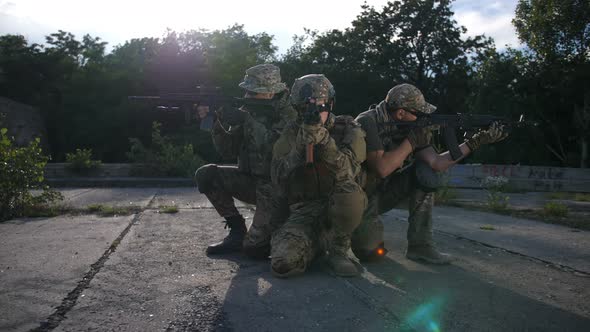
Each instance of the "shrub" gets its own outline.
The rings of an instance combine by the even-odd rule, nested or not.
[[[24,215],[35,207],[42,206],[64,198],[59,192],[50,190],[47,186],[43,186],[44,176],[44,168],[47,162],[48,157],[42,154],[40,146],[40,138],[36,139],[24,147],[14,147],[12,141],[7,135],[7,128],[0,128],[0,221]],[[35,197],[30,191],[35,189],[42,189],[42,193]]]
[[[548,202],[544,205],[543,209],[543,213],[545,216],[556,217],[566,217],[568,214],[568,208],[565,204],[556,202]]]
[[[147,169],[137,168],[135,172],[138,175],[161,176],[177,176],[192,177],[196,169],[204,164],[203,160],[194,152],[191,144],[180,146],[174,145],[169,138],[161,135],[160,130],[161,124],[154,122],[152,128],[152,142],[149,148],[143,145],[142,142],[135,138],[130,138],[131,148],[127,155],[130,160],[134,163],[140,163],[147,167]]]
[[[493,211],[499,212],[507,210],[509,200],[509,196],[504,195],[503,192],[508,186],[508,179],[502,176],[494,177],[490,176],[485,178],[482,182],[482,186],[487,192],[487,206]]]
[[[81,172],[86,171],[100,167],[101,161],[99,160],[91,160],[92,153],[92,149],[76,149],[75,153],[66,153],[67,168],[77,172]]]
[[[449,185],[450,180],[450,176],[448,174],[444,177],[443,182],[443,184],[437,191],[435,195],[435,203],[438,204],[444,204],[449,202],[457,198],[458,196],[457,192]]]

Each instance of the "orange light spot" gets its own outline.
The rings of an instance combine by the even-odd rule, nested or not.
[[[377,254],[380,255],[384,255],[384,250],[381,248],[380,247],[377,251]]]

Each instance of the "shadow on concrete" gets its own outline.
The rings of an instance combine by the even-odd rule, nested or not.
[[[399,321],[395,316],[377,312],[373,306],[367,304],[363,292],[350,286],[346,280],[331,275],[322,258],[315,260],[305,274],[287,279],[276,278],[270,273],[270,260],[250,260],[242,255],[215,256],[215,259],[226,259],[234,261],[238,267],[227,291],[223,304],[223,310],[233,329],[237,331],[382,331],[401,331]],[[382,292],[392,291],[383,287]]]
[[[453,265],[445,266],[421,266],[412,262],[406,266],[386,256],[382,262],[365,264],[366,271],[387,283],[396,286],[407,292],[409,306],[405,308],[389,308],[399,313],[403,324],[407,324],[420,331],[590,331],[590,320],[586,318],[522,295],[485,280],[480,276]],[[388,307],[398,303],[379,290],[368,290],[369,294]]]

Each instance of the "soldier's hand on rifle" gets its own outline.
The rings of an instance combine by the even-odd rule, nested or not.
[[[408,134],[407,139],[411,145],[413,150],[421,149],[431,144],[431,136],[430,131],[426,128],[420,127],[416,127],[411,129]]]
[[[498,121],[494,121],[491,125],[487,130],[480,131],[465,141],[465,142],[472,152],[473,151],[479,149],[482,145],[487,144],[498,142],[506,138],[509,134],[506,126]]]
[[[321,122],[316,124],[306,124],[304,123],[301,127],[297,136],[297,144],[305,144],[322,145],[326,143],[329,137],[329,133],[327,129],[321,125]]]
[[[216,113],[219,121],[226,125],[233,126],[239,125],[245,122],[247,112],[234,108],[225,109],[221,107]]]
[[[314,125],[321,124],[321,119],[320,112],[317,110],[313,110],[305,113],[303,119],[303,123],[307,125]]]

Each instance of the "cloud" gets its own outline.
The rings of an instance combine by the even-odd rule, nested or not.
[[[467,32],[465,36],[485,35],[494,39],[496,46],[499,50],[505,49],[507,45],[513,47],[518,47],[522,44],[518,40],[516,32],[511,22],[514,16],[517,0],[499,0],[491,2],[477,2],[469,0],[458,0],[452,5],[455,12],[455,18],[459,24],[467,28]]]
[[[168,28],[179,31],[202,28],[212,30],[225,28],[235,23],[244,24],[246,31],[251,34],[266,32],[275,36],[275,42],[281,54],[291,46],[293,34],[303,34],[303,28],[317,29],[321,32],[331,29],[343,29],[350,26],[351,21],[361,12],[362,0],[348,1],[336,1],[300,0],[288,4],[287,9],[280,9],[275,0],[261,0],[253,7],[251,3],[226,0],[196,1],[169,0],[165,1],[117,0],[104,0],[100,2],[83,2],[72,0],[41,1],[37,0],[0,0],[0,34],[13,33],[23,34],[32,42],[43,43],[45,35],[55,32],[60,29],[70,32],[79,37],[87,33],[101,38],[113,46],[136,37],[161,37]],[[484,34],[494,38],[499,49],[503,49],[505,44],[519,46],[511,21],[517,0],[494,0],[487,2],[467,0],[457,0],[451,4],[458,22],[469,30],[466,36]],[[369,0],[366,2],[380,10],[388,0]]]
[[[511,22],[514,16],[513,15],[505,14],[491,17],[479,12],[465,12],[456,14],[456,18],[459,24],[465,26],[467,30],[466,36],[485,35],[494,39],[496,45],[499,49],[503,49],[507,46],[518,47],[520,44],[517,37],[516,32]]]
[[[30,19],[18,17],[1,12],[0,13],[0,35],[9,34],[14,34],[23,35],[29,43],[41,43],[45,42],[45,35],[57,31],[57,29],[52,30],[50,27],[40,24]]]
[[[16,8],[16,4],[14,2],[6,1],[0,1],[0,13],[9,13]]]

